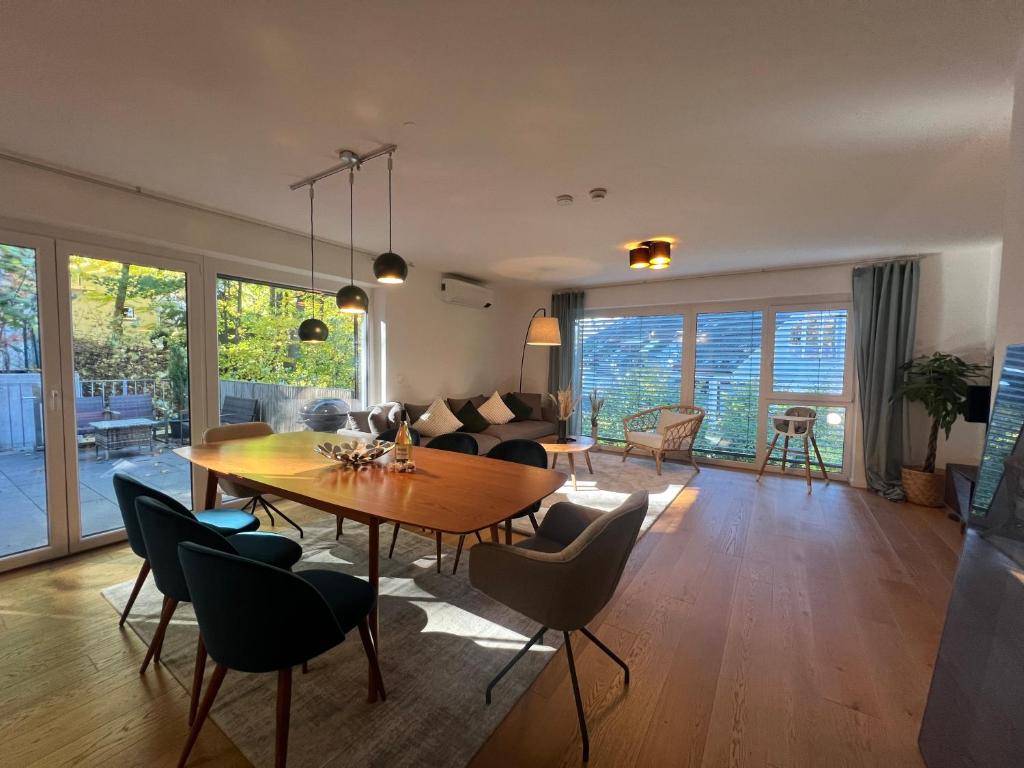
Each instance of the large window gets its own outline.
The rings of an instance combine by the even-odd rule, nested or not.
[[[678,403],[680,399],[683,340],[683,315],[663,315],[604,317],[586,317],[577,324],[578,359],[581,363],[581,381],[583,432],[590,434],[591,416],[588,394],[595,390],[606,399],[598,419],[598,437],[605,442],[621,443],[624,439],[622,421],[625,416],[651,407]]]
[[[697,316],[696,335],[696,359],[694,379],[694,404],[706,410],[705,420],[694,446],[695,451],[708,457],[747,462],[755,461],[757,454],[757,436],[759,416],[761,342],[763,315],[761,311],[701,313]]]
[[[334,306],[333,297],[271,284],[220,276],[217,285],[218,359],[221,401],[230,396],[256,402],[260,417],[272,424],[277,431],[292,431],[304,428],[299,412],[303,406],[316,399],[340,399],[356,409],[365,397],[365,322],[357,316],[339,313]],[[298,325],[311,314],[315,301],[317,314],[329,327],[329,341],[319,344],[300,344],[296,334]]]

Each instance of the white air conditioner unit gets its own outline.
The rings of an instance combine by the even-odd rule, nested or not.
[[[442,300],[447,303],[481,309],[492,307],[494,297],[491,289],[463,279],[452,277],[445,277],[441,279],[440,295]]]

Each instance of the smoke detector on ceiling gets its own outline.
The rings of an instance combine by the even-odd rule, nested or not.
[[[593,201],[598,202],[605,199],[608,191],[607,188],[597,187],[590,190],[589,194],[592,200]]]
[[[572,205],[574,201],[574,197],[569,194],[561,194],[556,196],[556,201],[559,206],[567,206]]]

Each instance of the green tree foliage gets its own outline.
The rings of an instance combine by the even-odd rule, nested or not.
[[[35,255],[31,249],[0,245],[0,371],[36,370],[39,366],[38,331],[38,314]]]
[[[262,383],[357,389],[362,330],[354,316],[338,313],[331,298],[267,284],[224,278],[218,280],[217,296],[218,314],[219,370],[221,378]],[[314,302],[317,315],[329,326],[330,336],[325,344],[299,344],[296,334],[298,325],[312,314]]]

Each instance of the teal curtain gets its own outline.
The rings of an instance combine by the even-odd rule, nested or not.
[[[859,380],[859,395],[863,429],[864,461],[868,485],[889,500],[902,500],[904,496],[900,477],[903,460],[906,415],[902,399],[892,397],[901,379],[900,366],[913,359],[920,271],[918,261],[900,261],[853,269],[853,301],[856,363]]]
[[[548,390],[554,395],[559,390],[571,386],[575,397],[580,396],[581,384],[580,362],[577,358],[576,322],[583,317],[584,295],[583,291],[575,291],[552,294],[551,316],[558,319],[561,338],[561,346],[551,348],[550,353]],[[580,418],[580,411],[578,407],[568,425],[570,434],[579,434]]]

